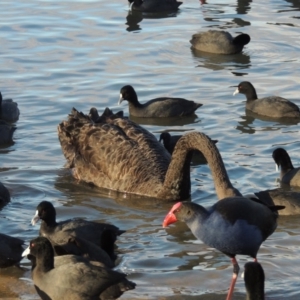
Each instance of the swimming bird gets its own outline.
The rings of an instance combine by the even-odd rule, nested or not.
[[[158,142],[155,136],[142,127],[128,119],[115,118],[113,112],[111,118],[107,118],[104,122],[95,124],[89,117],[73,109],[68,120],[61,123],[58,127],[59,138],[63,152],[68,162],[67,166],[71,169],[75,178],[91,183],[97,186],[126,193],[147,196],[163,202],[168,201],[185,200],[189,198],[191,186],[190,177],[190,166],[193,150],[200,150],[209,164],[218,198],[222,199],[227,197],[243,195],[232,185],[220,153],[212,140],[204,134],[199,132],[188,132],[178,141],[171,157],[162,144]],[[286,196],[281,190],[274,193],[267,191],[262,195],[256,194],[259,199],[267,204],[284,205],[281,201],[287,201],[288,208],[281,210],[279,214],[294,214],[298,211],[294,207],[300,207],[300,194]]]
[[[132,11],[136,11],[152,13],[168,12],[177,11],[182,3],[178,1],[174,0],[128,0],[131,12]]]
[[[126,85],[121,88],[120,93],[119,105],[123,100],[127,100],[129,104],[129,112],[131,116],[143,118],[154,118],[181,117],[191,115],[193,115],[198,108],[203,105],[199,103],[196,103],[193,101],[180,98],[162,97],[153,99],[143,104],[138,101],[137,95],[134,89],[131,85]]]
[[[35,225],[41,219],[40,235],[48,238],[54,246],[60,247],[64,247],[70,242],[70,238],[79,238],[95,244],[103,249],[107,254],[107,259],[115,260],[114,248],[114,244],[117,238],[123,231],[120,231],[116,226],[109,224],[90,221],[78,218],[57,222],[56,219],[56,211],[52,203],[48,201],[41,201],[36,208],[36,213],[32,220],[32,225]],[[69,245],[69,249],[72,249],[71,245]],[[88,245],[84,246],[87,250]],[[109,265],[112,262],[108,262]],[[80,240],[78,240],[79,244]]]
[[[257,253],[262,243],[273,233],[277,226],[277,210],[283,208],[274,206],[270,207],[256,201],[242,197],[229,197],[217,202],[211,207],[207,208],[192,202],[179,202],[174,205],[166,216],[163,222],[163,228],[177,221],[185,222],[196,238],[202,241],[207,245],[215,248],[230,257],[233,265],[233,274],[231,283],[226,300],[230,300],[232,296],[235,284],[239,271],[239,266],[235,257],[237,254],[251,256],[256,262]]]
[[[243,275],[247,294],[246,300],[263,300],[265,299],[264,294],[264,284],[265,278],[264,271],[261,265],[257,262],[247,262],[244,267],[244,271]]]
[[[0,182],[0,207],[1,207],[6,204],[10,201],[10,194],[7,188]]]
[[[182,136],[183,135],[172,135],[168,132],[163,132],[160,134],[159,141],[159,142],[163,142],[163,144],[167,151],[172,155],[173,152],[176,145],[178,141]],[[204,156],[200,151],[196,150],[195,149],[192,153],[192,162],[193,164],[206,163],[206,160]],[[215,140],[211,140],[215,143],[216,143],[219,141]]]
[[[190,41],[192,48],[205,52],[213,53],[218,54],[236,54],[242,51],[244,46],[250,42],[250,36],[247,34],[241,34],[233,38],[229,32],[223,31],[214,30],[210,30],[206,32],[200,32],[193,35]]]
[[[12,144],[13,143],[13,139],[12,139],[14,131],[16,130],[16,127],[13,126],[2,120],[0,120],[0,144],[1,146],[6,145]]]
[[[174,152],[178,148],[183,155],[185,155],[185,147],[191,147],[200,151],[204,156],[210,168],[217,196],[219,200],[223,199],[227,197],[242,196],[242,194],[238,189],[234,187],[230,180],[221,155],[218,149],[209,137],[202,133],[196,132],[192,132],[182,136],[178,143],[177,142]],[[300,192],[289,191],[279,188],[276,189],[259,191],[255,191],[250,197],[256,197],[262,202],[267,205],[273,205],[284,206],[285,208],[279,211],[279,215],[296,215],[300,214]]]
[[[298,106],[292,102],[284,98],[277,96],[271,96],[263,98],[258,99],[255,88],[250,82],[244,81],[239,84],[233,95],[240,93],[245,95],[247,100],[246,103],[246,109],[260,115],[269,117],[274,118],[300,118],[300,111]]]
[[[24,246],[24,241],[18,238],[17,238],[0,233],[0,268],[6,268],[14,265],[18,263],[22,258],[22,252],[24,251],[23,244]]]
[[[295,191],[287,190],[283,188],[274,188],[276,189],[271,189],[260,191],[255,192],[254,195],[263,202],[268,205],[281,205],[285,206],[285,209],[279,211],[280,216],[285,215],[285,216],[294,215],[300,215],[300,193]]]
[[[111,268],[115,267],[114,258],[112,259],[105,250],[104,250],[99,246],[93,242],[91,242],[81,237],[70,234],[68,240],[67,238],[63,239],[59,245],[53,243],[52,246],[55,252],[55,255],[59,256],[63,256],[71,254],[78,256],[82,256],[90,261],[94,261],[99,262],[104,266]]]
[[[288,153],[285,149],[281,148],[276,148],[273,152],[272,156],[276,164],[276,169],[280,168],[281,170],[280,175],[280,179],[281,183],[286,184],[293,186],[300,186],[300,168],[294,168],[290,157]]]
[[[68,161],[68,165],[72,170],[74,176],[78,179],[89,182],[101,187],[122,192],[142,195],[161,199],[162,201],[166,201],[189,198],[190,194],[190,161],[191,157],[182,157],[174,160],[170,166],[171,155],[165,150],[162,144],[158,142],[155,136],[142,127],[128,119],[117,117],[111,111],[111,117],[105,119],[101,122],[96,124],[87,116],[73,109],[67,121],[62,122],[58,127],[58,132],[63,152]],[[181,152],[176,155],[181,156]]]
[[[3,99],[1,92],[0,93],[0,119],[1,119],[8,122],[16,122],[19,118],[20,112],[18,106],[18,104],[11,99]]]
[[[96,263],[90,262],[82,257],[71,255],[58,257],[54,257],[54,252],[50,242],[44,237],[39,237],[30,241],[29,247],[23,252],[23,256],[27,256],[32,262],[32,276],[34,284],[38,294],[44,300],[60,300],[64,299],[81,300],[88,300],[99,299],[103,300],[112,299],[116,299],[121,296],[124,292],[135,288],[135,283],[127,280],[125,274],[104,267]]]
[[[163,142],[164,147],[165,147],[170,154],[172,154],[176,145],[176,144],[178,141],[182,136],[183,135],[171,135],[168,131],[167,133],[166,131],[161,133],[159,138],[159,142]],[[194,151],[194,155],[196,153],[199,155],[203,156],[203,154],[202,153],[198,151]],[[219,141],[216,140],[212,140],[215,144]]]

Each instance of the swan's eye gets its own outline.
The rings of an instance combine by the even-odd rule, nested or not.
[[[188,209],[187,214],[190,215],[191,213],[190,209],[189,211]]]

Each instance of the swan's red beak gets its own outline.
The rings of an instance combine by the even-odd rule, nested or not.
[[[163,222],[163,228],[164,228],[171,224],[176,222],[177,220],[177,219],[174,213],[177,209],[178,210],[181,205],[181,202],[179,202],[174,205],[173,206],[169,212],[166,216]]]

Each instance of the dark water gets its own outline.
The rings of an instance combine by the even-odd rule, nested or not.
[[[21,114],[15,134],[15,144],[7,148],[1,148],[0,178],[11,192],[12,201],[0,211],[0,232],[21,237],[28,241],[37,235],[39,228],[29,225],[37,204],[43,200],[52,201],[57,208],[57,215],[62,219],[77,216],[110,222],[127,231],[117,242],[119,257],[117,269],[129,273],[128,277],[137,283],[137,288],[123,295],[121,299],[225,299],[232,272],[229,258],[196,240],[184,224],[176,224],[165,230],[160,224],[170,205],[149,204],[143,199],[107,192],[75,181],[63,167],[65,160],[61,152],[56,131],[58,123],[65,119],[73,106],[86,113],[92,105],[101,110],[108,106],[115,110],[123,109],[128,114],[127,103],[117,106],[120,88],[127,83],[134,86],[142,102],[163,95],[183,97],[205,104],[197,111],[197,117],[177,122],[161,122],[143,121],[144,126],[158,137],[160,132],[167,129],[173,132],[195,130],[202,131],[216,140],[233,184],[245,194],[277,186],[275,169],[271,154],[275,147],[284,146],[289,152],[295,165],[299,165],[299,126],[260,119],[245,114],[245,97],[241,95],[232,96],[236,85],[243,80],[252,81],[259,96],[275,94],[289,99],[300,105],[299,53],[300,1],[208,1],[202,6],[199,1],[185,0],[177,14],[155,16],[128,13],[127,1],[28,1],[0,1],[1,69],[1,93],[19,103]],[[285,217],[280,219],[277,231],[262,245],[258,257],[266,272],[266,292],[268,299],[300,299],[299,283],[300,221],[298,217]],[[251,35],[251,41],[242,54],[231,56],[200,55],[190,49],[189,38],[200,29],[225,29],[234,34],[242,32]],[[21,265],[26,271],[15,268],[0,270],[0,298],[38,299],[31,283],[28,260],[24,260]],[[206,205],[214,203],[216,198],[209,168],[205,164],[191,167],[192,181],[192,201]],[[235,291],[235,299],[244,299],[244,281],[239,277]],[[241,267],[250,258],[239,257]]]

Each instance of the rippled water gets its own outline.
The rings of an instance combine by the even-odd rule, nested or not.
[[[235,186],[245,193],[276,187],[277,174],[270,154],[276,146],[284,146],[289,152],[295,165],[299,165],[299,124],[285,124],[258,119],[244,114],[245,99],[243,95],[232,96],[233,86],[244,80],[253,82],[259,96],[275,94],[292,100],[299,105],[300,1],[251,1],[215,0],[202,5],[197,0],[185,0],[177,14],[155,16],[128,13],[127,1],[49,1],[4,1],[0,5],[1,69],[1,93],[19,103],[21,114],[14,137],[15,144],[7,148],[1,148],[1,180],[10,190],[13,200],[0,211],[0,232],[30,240],[38,234],[38,228],[29,225],[37,204],[42,200],[51,200],[55,205],[60,219],[77,216],[110,222],[127,231],[117,241],[119,257],[117,268],[129,274],[129,278],[137,283],[137,288],[123,295],[123,299],[225,299],[233,268],[227,257],[197,241],[183,223],[164,229],[160,225],[170,205],[152,205],[140,199],[107,192],[75,181],[63,167],[65,161],[57,138],[56,127],[65,118],[73,106],[87,113],[92,105],[101,110],[108,106],[116,111],[120,88],[126,84],[134,85],[141,101],[164,95],[183,97],[203,103],[196,117],[177,123],[144,121],[144,126],[158,136],[165,128],[173,132],[195,130],[201,131],[220,141],[217,145],[221,152],[231,179]],[[266,293],[269,299],[299,299],[300,219],[295,216],[280,218],[277,231],[262,245],[258,257],[266,272]],[[234,34],[242,32],[251,35],[251,41],[241,55],[229,56],[201,55],[190,50],[189,38],[199,30],[209,28],[225,29]],[[25,259],[21,265],[26,271],[14,267],[0,271],[0,298],[37,299],[30,277],[29,262]],[[214,204],[216,197],[208,165],[196,165],[191,168],[192,180],[192,200],[205,205]],[[244,281],[239,277],[235,291],[235,299],[245,299]],[[250,258],[239,257],[241,267]],[[121,107],[128,115],[128,107],[125,102]]]

